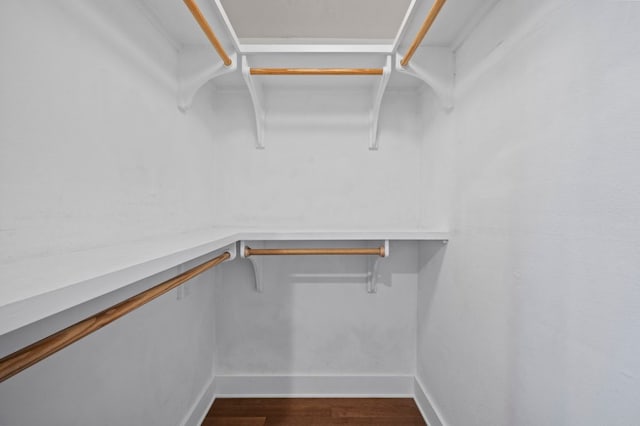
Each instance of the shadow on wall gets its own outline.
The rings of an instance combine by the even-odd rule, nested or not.
[[[434,296],[438,285],[447,245],[439,241],[425,241],[419,243],[419,268],[420,266],[419,276],[418,295],[420,302],[418,310],[419,318],[421,324],[429,320],[424,315],[428,315],[431,306],[434,300]]]

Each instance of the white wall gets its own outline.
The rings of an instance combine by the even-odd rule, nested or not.
[[[435,255],[421,273],[419,310],[418,375],[447,425],[638,425],[640,392],[640,294],[639,290],[640,226],[640,176],[636,170],[640,155],[640,85],[636,76],[640,75],[640,3],[625,1],[559,1],[533,2],[501,0],[457,52],[456,107],[452,114],[454,136],[441,142],[454,145],[457,176],[452,203],[453,237],[444,254]],[[425,248],[423,260],[430,254]]]
[[[385,95],[380,120],[380,151],[368,151],[369,127],[364,107],[357,112],[353,105],[363,103],[370,106],[370,98],[360,102],[363,91],[343,91],[329,94],[301,89],[280,92],[273,96],[281,99],[279,103],[272,103],[267,115],[264,151],[255,149],[255,121],[247,91],[218,93],[214,100],[216,132],[220,135],[219,147],[224,153],[217,168],[219,182],[226,182],[215,196],[222,207],[217,215],[221,224],[228,225],[314,229],[340,228],[373,229],[414,228],[422,224],[427,228],[441,225],[436,220],[422,219],[420,197],[416,196],[420,180],[421,123],[419,117],[419,97],[413,92],[389,92]]]
[[[10,262],[33,256],[71,251],[213,225],[216,201],[210,191],[214,157],[214,136],[206,121],[207,109],[201,98],[187,116],[177,111],[175,85],[176,51],[131,2],[41,1],[4,1],[0,3],[0,118],[0,262]],[[49,425],[180,424],[212,377],[214,360],[213,285],[210,273],[189,284],[190,294],[178,302],[175,290],[0,384],[0,425]],[[0,337],[0,357],[176,274],[174,269],[14,332]]]
[[[316,100],[334,102],[318,116],[294,109],[269,116],[266,151],[256,151],[253,113],[246,90],[200,94],[186,116],[176,109],[176,50],[146,19],[134,2],[11,2],[2,2],[0,17],[0,48],[7,61],[0,69],[0,150],[0,262],[123,242],[212,225],[277,226],[304,228],[410,228],[433,225],[425,216],[417,192],[421,179],[419,97],[409,92],[387,94],[380,121],[380,152],[368,152],[369,127],[366,114],[354,117],[345,105],[370,107],[370,92],[341,92],[338,97],[316,92]],[[417,258],[415,244],[393,244],[391,257],[381,269],[383,277],[377,296],[365,293],[366,260],[359,258],[310,259],[304,262],[276,259],[268,263],[265,293],[257,294],[251,289],[251,271],[245,262],[225,265],[214,293],[210,275],[190,284],[191,295],[178,302],[174,291],[0,385],[0,425],[76,424],[178,424],[211,378],[214,359],[218,355],[216,374],[342,375],[413,375],[415,370]],[[0,338],[2,356],[175,274],[169,271]],[[283,94],[281,106],[315,105],[295,91]]]
[[[0,384],[0,426],[75,425],[178,425],[187,419],[194,405],[208,388],[214,376],[215,326],[212,310],[214,303],[214,289],[218,280],[212,270],[192,279],[185,288],[174,290],[132,312]],[[174,276],[179,273],[176,267],[122,289],[0,337],[0,357],[8,354]],[[197,265],[200,258],[183,266],[187,268]]]
[[[421,182],[428,180],[432,172],[420,168],[422,124],[420,118],[421,98],[415,90],[389,91],[385,95],[380,121],[380,151],[368,151],[369,124],[366,110],[371,107],[371,91],[352,87],[313,89],[302,86],[285,87],[270,82],[267,92],[267,112],[264,150],[255,150],[255,124],[252,106],[246,91],[221,91],[213,98],[214,124],[220,137],[219,147],[223,153],[216,169],[224,186],[218,188],[216,197],[222,206],[218,218],[223,225],[310,229],[414,229],[419,226],[434,229],[443,224],[441,206],[432,206],[423,214],[424,205],[418,195]],[[264,260],[264,293],[256,293],[253,287],[253,273],[248,261],[225,265],[216,293],[217,374],[258,376],[413,375],[415,371],[416,339],[417,243],[392,243],[390,259],[384,262],[382,284],[376,295],[366,293],[367,258],[357,257],[271,257]],[[284,242],[282,246],[349,246],[355,243],[327,242]]]
[[[216,288],[216,297],[217,375],[282,375],[286,376],[385,375],[415,375],[416,334],[417,244],[412,242],[394,242],[390,248],[390,257],[381,263],[377,294],[367,294],[366,281],[369,260],[366,256],[296,257],[270,257],[263,260],[264,292],[255,292],[253,269],[248,261],[238,261],[221,268],[220,281]],[[269,247],[327,246],[320,242],[272,242]],[[366,245],[358,242],[331,242],[332,247]]]
[[[0,49],[3,59],[0,69],[0,197],[0,262],[15,261],[26,257],[63,252],[135,240],[153,235],[168,234],[209,226],[214,222],[215,200],[210,194],[215,144],[206,120],[206,108],[202,105],[186,115],[176,110],[176,51],[151,24],[134,2],[67,1],[3,1],[0,7]]]

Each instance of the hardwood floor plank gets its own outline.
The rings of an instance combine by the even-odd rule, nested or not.
[[[292,415],[312,417],[331,417],[331,407],[325,402],[318,398],[221,398],[215,400],[210,412],[217,416],[241,416],[250,414],[261,416],[281,416]]]
[[[205,421],[204,426],[222,425],[307,426],[349,425],[357,426],[361,425],[380,426],[401,426],[426,425],[413,399],[409,398],[217,398],[212,406]],[[243,421],[247,423],[232,423]]]
[[[422,417],[417,407],[406,407],[389,405],[371,406],[364,406],[357,404],[353,404],[349,405],[345,404],[344,405],[332,407],[332,417],[402,417]]]
[[[381,416],[386,417],[420,417],[421,415],[413,399],[407,398],[345,398],[331,403],[333,417],[377,417]]]
[[[204,421],[201,426],[264,426],[266,421],[266,417],[221,417],[216,416],[212,417],[207,417]]]
[[[335,426],[340,425],[363,426],[426,426],[425,422],[420,418],[409,417],[403,418],[394,417],[384,418],[319,418],[291,416],[282,417],[276,416],[272,416],[267,418],[265,426]]]

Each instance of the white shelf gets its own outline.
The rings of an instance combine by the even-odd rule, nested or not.
[[[377,231],[349,230],[312,231],[306,230],[278,230],[215,228],[201,231],[149,239],[138,242],[74,252],[60,255],[41,257],[0,265],[0,336],[34,322],[124,287],[132,283],[209,253],[222,249],[241,240],[258,241],[316,240],[321,241],[413,240],[420,241],[437,240],[448,241],[448,233],[419,230],[399,230]]]
[[[298,230],[257,230],[253,231],[247,231],[240,233],[242,240],[286,241],[300,241],[307,240],[311,241],[315,240],[322,241],[363,241],[386,240],[412,240],[417,241],[440,240],[448,240],[449,236],[448,232],[436,232],[420,230],[396,230],[374,231],[352,230],[334,230],[320,231]]]

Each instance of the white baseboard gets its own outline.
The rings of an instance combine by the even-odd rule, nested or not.
[[[423,417],[429,426],[447,426],[421,383],[415,376],[215,376],[210,379],[199,395],[182,422],[180,426],[199,426],[202,422],[216,397],[354,397],[410,397],[414,399]]]
[[[447,426],[439,412],[432,402],[432,400],[421,383],[416,376],[414,379],[414,399],[424,419],[429,426]]]
[[[216,376],[216,397],[222,397],[414,397],[414,376]]]
[[[211,406],[216,396],[216,378],[214,375],[204,387],[191,407],[181,424],[181,426],[200,426]]]

